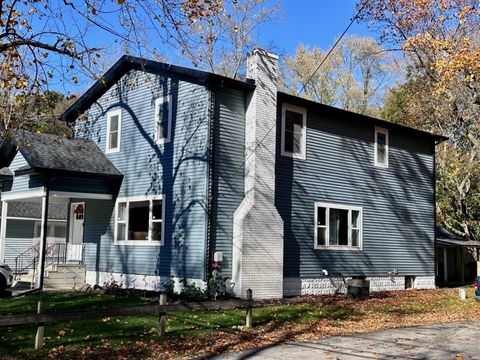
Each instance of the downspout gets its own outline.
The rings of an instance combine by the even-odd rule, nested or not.
[[[214,182],[215,170],[215,137],[216,133],[215,112],[215,99],[216,93],[210,86],[210,110],[209,108],[210,116],[209,136],[208,159],[208,177],[207,184],[208,182],[207,209],[207,235],[205,253],[205,259],[204,280],[208,281],[210,277],[210,270],[212,259],[212,252],[214,232],[213,219],[213,204],[215,196]]]

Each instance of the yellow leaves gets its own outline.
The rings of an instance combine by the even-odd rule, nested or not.
[[[125,0],[117,0],[118,5],[120,5],[120,6],[124,4]]]
[[[72,81],[74,84],[78,84],[78,80],[77,76],[73,76]]]
[[[111,318],[109,317],[104,317],[102,320],[102,322],[106,323],[110,322]]]

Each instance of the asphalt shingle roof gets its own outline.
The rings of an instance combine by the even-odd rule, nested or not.
[[[91,140],[77,139],[66,139],[57,135],[33,133],[25,131],[19,131],[15,136],[15,142],[19,150],[29,165],[34,171],[41,172],[47,170],[81,173],[118,177],[122,176],[121,172],[112,164],[96,143]]]

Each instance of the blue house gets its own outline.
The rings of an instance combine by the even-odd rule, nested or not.
[[[373,291],[412,288],[431,288],[435,286],[435,201],[434,146],[445,138],[429,133],[331,107],[284,93],[277,89],[278,57],[258,48],[248,57],[246,82],[209,73],[128,56],[124,56],[62,115],[62,119],[76,127],[76,139],[68,140],[54,136],[20,132],[3,148],[1,157],[12,173],[7,191],[2,192],[2,214],[14,201],[37,201],[42,203],[42,219],[48,218],[49,202],[68,204],[67,244],[80,245],[87,284],[101,284],[116,281],[127,287],[159,290],[170,277],[204,286],[216,261],[224,277],[231,279],[234,292],[241,297],[249,287],[256,298],[271,298],[301,294],[326,294],[345,290],[345,279],[368,278]],[[7,226],[2,215],[0,258],[4,258]]]

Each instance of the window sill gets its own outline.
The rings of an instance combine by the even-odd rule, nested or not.
[[[109,154],[118,153],[120,152],[120,150],[118,147],[117,149],[113,149],[107,150],[106,149],[105,154]]]
[[[306,155],[303,153],[299,154],[288,152],[283,151],[281,152],[281,156],[282,156],[295,159],[298,160],[306,160]]]
[[[155,144],[158,145],[162,145],[170,142],[170,139],[162,139],[160,140],[155,140]]]
[[[315,250],[319,250],[338,251],[336,250],[343,251],[362,251],[363,249],[362,247],[358,247],[342,246],[315,246],[314,248]]]
[[[134,245],[141,246],[163,246],[164,244],[163,242],[159,241],[136,240],[127,240],[125,241],[116,241],[115,240],[114,245],[125,246],[136,246]]]

